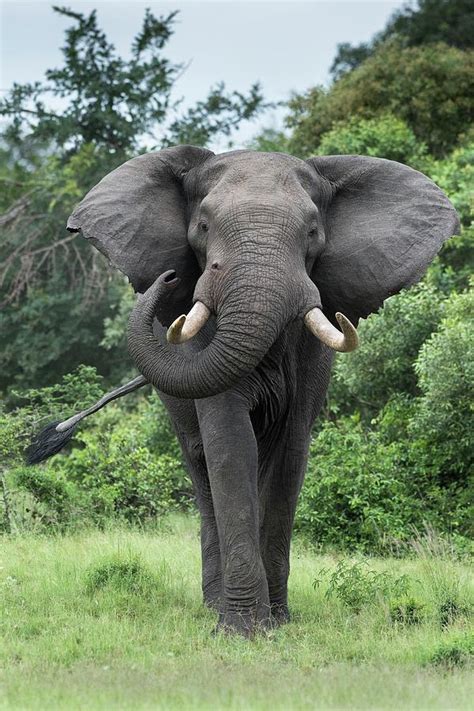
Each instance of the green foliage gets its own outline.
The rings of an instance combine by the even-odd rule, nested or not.
[[[331,67],[331,73],[334,79],[338,79],[345,73],[354,69],[374,53],[381,43],[395,37],[404,46],[417,46],[432,43],[444,42],[449,45],[463,49],[473,48],[474,26],[473,14],[470,0],[417,0],[417,4],[407,2],[402,9],[395,11],[384,30],[376,34],[370,42],[354,46],[346,42],[339,44],[336,56]]]
[[[425,171],[448,195],[459,214],[462,227],[461,235],[455,237],[445,243],[440,255],[440,261],[441,271],[439,281],[440,288],[462,290],[467,288],[474,269],[474,226],[472,219],[474,204],[474,143],[471,134],[467,134],[461,144],[448,156],[443,160],[428,161],[425,167]]]
[[[378,34],[372,42],[362,43],[356,46],[352,45],[348,42],[342,42],[337,45],[337,53],[330,67],[330,72],[334,80],[338,80],[345,74],[356,68],[366,60],[372,54],[377,43]]]
[[[102,378],[92,366],[80,365],[75,371],[64,375],[59,383],[54,385],[40,388],[32,388],[21,392],[15,391],[11,394],[18,401],[23,401],[23,407],[35,412],[38,417],[58,417],[67,408],[73,411],[84,409],[103,395]]]
[[[474,289],[465,293],[454,294],[446,304],[446,312],[438,330],[422,346],[415,364],[415,369],[422,394],[419,401],[416,419],[410,428],[425,445],[425,450],[433,466],[443,472],[445,478],[463,480],[473,471],[474,439],[474,350],[472,338],[474,306]]]
[[[395,598],[389,601],[389,615],[393,623],[405,625],[416,625],[422,622],[424,614],[425,605],[416,598],[409,595],[404,595],[399,598]]]
[[[126,556],[122,554],[115,554],[90,567],[86,573],[86,592],[91,595],[106,588],[110,588],[116,591],[134,595],[146,595],[149,591],[157,588],[157,582],[156,577],[139,555],[133,553]]]
[[[55,385],[42,388],[33,388],[23,391],[13,390],[10,395],[8,411],[5,402],[0,414],[0,451],[2,461],[6,467],[12,467],[21,461],[22,453],[27,441],[35,432],[49,421],[63,418],[75,411],[84,409],[100,397],[103,393],[101,376],[92,367],[81,365],[73,372],[65,375]]]
[[[396,10],[383,34],[384,39],[395,36],[403,41],[404,45],[415,46],[431,43],[444,42],[452,46],[464,49],[473,48],[474,42],[474,20],[470,0],[417,0],[416,5],[406,3],[402,9]]]
[[[413,533],[413,526],[422,527],[424,521],[430,513],[419,497],[420,478],[414,480],[412,472],[405,466],[406,452],[403,443],[383,441],[376,432],[366,432],[359,421],[355,418],[340,418],[337,423],[326,422],[311,444],[307,476],[301,495],[296,518],[296,528],[315,544],[329,547],[378,552],[387,552],[396,541],[406,541]]]
[[[236,91],[229,93],[225,93],[225,86],[222,82],[211,89],[206,99],[198,102],[195,106],[189,109],[169,126],[166,138],[162,141],[163,146],[167,146],[179,144],[205,145],[216,136],[230,136],[232,132],[242,121],[251,119],[261,113],[264,109],[272,107],[272,104],[264,103],[260,85],[256,83],[251,86],[248,96]]]
[[[442,641],[437,647],[428,660],[430,664],[451,670],[473,664],[474,660],[474,636],[468,632],[458,636],[454,639],[446,640]]]
[[[467,134],[465,139],[452,153],[442,160],[434,160],[426,166],[428,174],[434,182],[446,192],[459,214],[463,225],[467,227],[471,226],[474,204],[473,186],[474,182],[474,137]]]
[[[403,120],[388,114],[374,119],[360,119],[354,118],[344,122],[336,123],[331,130],[324,134],[317,152],[322,155],[349,154],[374,156],[404,163],[416,168],[423,164],[426,154],[426,146],[418,141],[414,133]]]
[[[133,40],[129,60],[121,57],[99,27],[95,9],[88,15],[59,7],[53,7],[55,12],[73,21],[66,31],[66,41],[62,49],[63,67],[47,70],[44,81],[31,84],[16,84],[0,105],[0,115],[11,117],[6,133],[7,138],[14,143],[22,142],[25,132],[45,145],[52,143],[62,149],[75,151],[82,145],[91,143],[122,155],[136,149],[141,138],[154,132],[169,116],[170,109],[177,109],[171,102],[171,91],[184,65],[168,60],[163,51],[173,34],[177,11],[157,18],[147,8],[141,29]],[[262,96],[258,84],[253,85],[248,96],[236,92],[227,94],[223,83],[210,90],[208,98],[189,110],[183,117],[174,119],[164,143],[184,141],[191,138],[201,146],[211,137],[222,132],[226,135],[243,119],[252,119],[262,108]],[[51,98],[60,98],[66,104],[56,114],[48,105]]]
[[[111,381],[124,375],[130,368],[121,339],[111,336],[112,321],[122,307],[123,278],[109,269],[106,260],[77,235],[65,233],[66,219],[82,196],[106,174],[150,143],[150,135],[158,147],[181,141],[202,145],[218,135],[228,136],[242,121],[254,119],[265,107],[260,87],[254,83],[248,93],[228,92],[222,82],[210,89],[209,96],[182,114],[170,97],[183,65],[169,61],[164,51],[174,31],[176,12],[157,18],[147,9],[141,29],[134,38],[129,58],[121,57],[97,23],[96,11],[85,14],[57,6],[54,11],[70,21],[62,51],[63,64],[46,72],[45,79],[31,84],[15,84],[0,102],[0,116],[4,118],[0,151],[0,184],[6,187],[0,197],[3,238],[0,247],[0,327],[7,344],[0,355],[0,390],[4,390],[13,382],[20,387],[52,382],[81,363],[93,365]],[[61,111],[51,109],[60,100]],[[104,320],[110,332],[104,334]]]
[[[0,329],[5,336],[0,355],[0,388],[7,396],[0,412],[0,450],[5,529],[62,530],[93,523],[106,528],[110,519],[143,524],[174,510],[188,509],[192,495],[169,419],[157,397],[131,396],[84,423],[64,453],[34,469],[21,465],[21,452],[29,436],[51,419],[61,419],[93,403],[103,392],[102,376],[115,384],[131,371],[125,345],[126,322],[134,298],[123,277],[111,272],[100,255],[79,238],[62,230],[73,205],[104,175],[152,140],[160,147],[183,141],[203,145],[216,136],[225,136],[266,107],[257,83],[244,95],[216,83],[205,98],[182,114],[170,98],[182,65],[169,61],[164,51],[175,29],[176,13],[157,18],[148,10],[127,59],[119,55],[97,23],[96,15],[55,8],[72,25],[66,30],[62,67],[47,72],[44,82],[15,86],[0,103],[0,115],[7,119],[0,150],[1,294]],[[466,550],[474,516],[473,446],[472,291],[467,291],[474,261],[472,101],[472,13],[465,0],[419,0],[417,6],[400,10],[371,42],[357,47],[342,44],[332,69],[338,80],[328,89],[316,87],[291,99],[288,126],[293,132],[264,129],[249,145],[253,150],[290,152],[298,155],[356,153],[402,161],[424,171],[447,193],[460,213],[463,233],[447,242],[421,285],[389,299],[381,311],[360,324],[361,347],[354,353],[337,358],[330,394],[329,418],[312,442],[307,476],[295,524],[309,541],[324,546],[375,552],[406,551],[416,529],[432,527],[461,551]],[[432,574],[430,601],[411,590],[392,590],[384,574],[347,564],[330,575],[331,595],[354,609],[375,611],[376,600],[383,599],[385,617],[400,626],[422,626],[428,618],[442,629],[463,623],[468,610],[452,576]],[[141,575],[141,560],[110,558],[89,569],[90,589],[104,594],[119,588],[125,601],[127,585]],[[465,659],[459,644],[431,654],[440,660]],[[60,99],[61,113],[50,109]]]
[[[122,286],[122,294],[118,302],[111,304],[111,316],[107,316],[104,320],[104,335],[99,345],[106,350],[113,352],[116,348],[120,348],[125,353],[127,349],[127,339],[126,335],[128,320],[131,312],[135,304],[135,295],[123,279]]]
[[[264,128],[261,132],[254,137],[248,144],[247,149],[265,152],[279,152],[288,153],[288,136],[283,131],[279,131],[273,128]]]
[[[328,582],[325,594],[327,598],[333,597],[338,599],[354,611],[359,613],[362,608],[377,599],[390,601],[391,598],[407,594],[410,586],[408,575],[396,576],[386,570],[380,572],[370,568],[366,560],[357,561],[353,563],[341,560],[333,571],[326,569],[321,570],[318,577],[313,584],[317,588],[326,577]]]
[[[0,417],[0,438],[11,468],[8,480],[12,490],[12,515],[18,527],[39,529],[47,527],[61,529],[92,523],[104,524],[108,518],[120,518],[133,523],[150,521],[170,511],[188,509],[192,500],[191,487],[181,461],[180,450],[164,408],[156,396],[147,399],[141,398],[133,410],[127,409],[127,403],[113,406],[95,415],[92,421],[82,425],[69,446],[67,455],[59,455],[39,466],[27,467],[21,464],[21,450],[32,429],[39,429],[39,419],[59,418],[86,407],[100,396],[99,378],[93,369],[82,366],[78,372],[65,377],[58,385],[15,395],[19,400],[27,402],[20,408]],[[27,516],[24,510],[24,494],[29,497]]]
[[[374,416],[387,402],[391,396],[397,393],[406,393],[414,395],[418,392],[416,372],[413,365],[422,344],[436,328],[442,318],[445,300],[444,294],[425,282],[387,300],[380,311],[359,324],[360,347],[352,353],[336,359],[330,395],[330,402],[335,411],[349,411],[355,407],[369,417]]]
[[[348,115],[355,118],[372,118],[389,113],[402,120],[410,127],[419,141],[425,143],[434,155],[441,156],[452,150],[461,135],[468,128],[473,107],[473,52],[460,50],[443,44],[429,45],[402,49],[398,43],[393,42],[383,46],[355,70],[345,75],[328,90],[318,87],[311,89],[305,94],[294,97],[289,103],[290,113],[286,122],[293,131],[289,144],[290,151],[305,157],[317,152],[323,135],[333,128],[336,123],[347,120]]]
[[[24,185],[25,195],[17,200],[4,217],[3,239],[0,248],[2,289],[1,294],[0,328],[6,337],[0,356],[0,389],[4,390],[13,383],[22,388],[55,382],[59,376],[72,370],[80,363],[96,366],[105,376],[112,376],[124,353],[118,347],[108,354],[96,346],[103,336],[103,320],[111,314],[111,306],[119,300],[123,290],[121,278],[113,273],[106,261],[82,239],[65,231],[66,220],[74,204],[107,170],[116,167],[118,158],[87,144],[82,147],[65,165],[57,158],[46,158],[43,165],[31,172]]]
[[[464,393],[456,389],[462,377],[459,356],[448,349],[446,359],[451,361],[450,368],[444,371],[432,370],[418,397],[398,394],[390,399],[376,418],[363,426],[357,415],[339,418],[336,423],[326,422],[312,441],[307,475],[297,511],[296,526],[310,541],[321,546],[371,551],[383,553],[401,544],[401,549],[413,537],[415,529],[419,530],[428,525],[451,537],[460,551],[468,545],[472,533],[474,486],[472,460],[472,378]],[[457,595],[446,590],[440,597],[439,606],[448,605]],[[444,390],[436,392],[438,378],[442,381]],[[443,325],[433,339],[446,332]],[[459,418],[455,412],[458,398],[460,403]]]
[[[142,28],[133,41],[131,58],[127,61],[118,55],[104,33],[98,26],[95,9],[88,15],[55,6],[54,11],[72,20],[73,24],[66,30],[66,42],[62,49],[64,63],[61,68],[47,70],[44,83],[16,85],[0,106],[0,113],[13,117],[7,136],[19,142],[26,128],[32,131],[36,137],[46,142],[52,141],[61,147],[76,148],[82,143],[94,142],[122,152],[135,145],[137,135],[143,134],[155,123],[165,117],[171,89],[181,66],[173,64],[163,56],[162,49],[172,34],[173,21],[176,13],[157,19],[147,10]],[[47,101],[50,96],[68,100],[58,115],[48,108]]]

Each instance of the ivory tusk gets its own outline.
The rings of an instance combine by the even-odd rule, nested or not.
[[[174,344],[178,344],[186,342],[197,334],[208,320],[210,315],[210,310],[201,302],[197,301],[193,306],[188,315],[181,315],[172,323],[167,332],[167,342]]]
[[[359,341],[356,329],[350,321],[340,312],[336,312],[336,318],[341,328],[342,332],[332,325],[320,308],[316,307],[309,311],[304,318],[305,323],[308,329],[325,344],[334,350],[340,352],[350,352],[356,349]]]

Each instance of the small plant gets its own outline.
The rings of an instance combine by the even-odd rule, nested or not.
[[[465,666],[474,662],[474,635],[467,635],[448,641],[441,643],[429,659],[429,663],[438,666],[442,666],[451,670],[456,668]]]
[[[413,625],[420,624],[424,617],[424,611],[425,605],[415,598],[410,596],[403,596],[403,597],[395,599],[389,601],[389,614],[392,622],[407,625]]]
[[[461,574],[452,559],[456,554],[446,541],[433,534],[428,528],[426,534],[411,543],[422,565],[424,574],[426,591],[431,599],[432,607],[435,613],[435,617],[441,628],[446,629],[461,618],[468,618],[472,609],[468,582],[465,576]]]
[[[438,609],[440,625],[444,628],[448,627],[452,624],[460,617],[468,613],[468,610],[462,605],[459,602],[456,598],[448,597],[440,603]]]
[[[359,561],[352,564],[340,561],[332,573],[326,569],[321,570],[319,578],[315,579],[313,586],[317,588],[322,582],[329,575],[329,584],[325,594],[326,598],[335,597],[356,612],[360,611],[362,607],[373,602],[378,598],[387,600],[393,597],[400,597],[407,594],[409,589],[409,579],[407,575],[397,577],[386,571],[378,572],[369,568],[367,561]]]
[[[118,555],[114,555],[91,567],[86,574],[86,590],[90,595],[107,588],[111,588],[116,591],[139,595],[145,594],[155,588],[156,584],[155,576],[137,555],[132,555],[127,558]]]

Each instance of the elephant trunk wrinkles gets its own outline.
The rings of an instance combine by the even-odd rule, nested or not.
[[[271,347],[286,323],[291,318],[282,295],[260,284],[257,292],[255,281],[235,284],[229,296],[223,300],[217,314],[217,331],[211,343],[201,352],[188,356],[176,348],[160,344],[153,334],[152,326],[157,304],[171,285],[163,274],[138,301],[130,317],[128,332],[129,351],[139,370],[158,390],[177,397],[195,399],[207,397],[223,392],[231,387],[255,368]]]

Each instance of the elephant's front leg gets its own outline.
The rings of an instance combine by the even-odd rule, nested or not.
[[[247,408],[238,397],[224,394],[196,402],[216,519],[221,553],[223,577],[223,597],[219,628],[236,631],[250,637],[258,627],[267,627],[270,621],[270,612],[268,588],[265,571],[260,552],[259,537],[259,513],[257,480],[258,474],[257,444]]]
[[[294,519],[298,497],[303,481],[306,468],[309,443],[309,438],[300,437],[290,429],[291,434],[283,439],[275,449],[271,469],[265,488],[261,493],[262,524],[261,529],[261,550],[268,581],[272,620],[278,625],[290,620],[288,605],[288,580],[290,569],[290,546]]]

